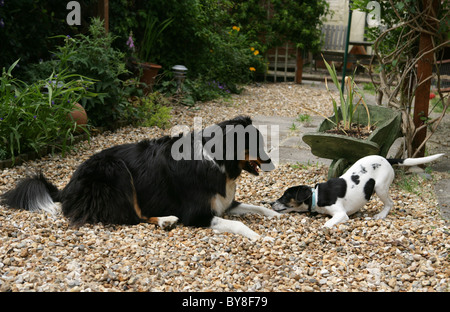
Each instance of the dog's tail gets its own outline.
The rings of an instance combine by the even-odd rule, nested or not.
[[[44,211],[54,215],[58,213],[59,209],[55,202],[60,201],[60,192],[55,185],[54,185],[47,180],[42,173],[38,173],[19,182],[15,188],[7,192],[1,196],[0,202],[12,208],[23,209],[30,211]]]
[[[441,153],[443,154],[436,154],[431,156],[419,158],[415,158],[397,159],[387,159],[387,160],[391,165],[410,166],[414,166],[423,164],[431,162],[443,156],[445,154]]]

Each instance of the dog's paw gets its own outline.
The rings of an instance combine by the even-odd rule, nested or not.
[[[165,230],[169,230],[173,228],[179,220],[178,217],[174,216],[168,216],[166,217],[159,217],[158,220],[158,224],[161,228]]]
[[[250,240],[250,241],[255,242],[262,238],[261,237],[258,233],[257,233],[248,228],[244,230],[246,231],[241,232],[240,234],[244,236]]]
[[[267,242],[272,243],[276,240],[275,239],[274,237],[265,236],[263,239],[263,242]]]
[[[375,220],[380,220],[385,218],[386,216],[387,215],[383,213],[379,213],[373,216],[374,221]]]
[[[265,214],[269,219],[271,219],[275,217],[276,218],[280,218],[282,214],[277,212],[273,210],[270,210],[268,209]]]
[[[323,226],[324,229],[332,229],[335,225],[335,224],[331,219],[327,221]],[[331,221],[333,222],[330,222]]]

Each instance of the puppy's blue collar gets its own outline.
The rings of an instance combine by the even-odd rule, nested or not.
[[[315,207],[316,209],[316,192],[315,188],[311,188],[312,196],[311,206],[310,210],[311,212],[315,212],[316,211]]]

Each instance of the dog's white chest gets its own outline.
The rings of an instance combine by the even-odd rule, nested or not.
[[[226,185],[226,193],[225,197],[219,194],[217,194],[212,198],[211,202],[211,206],[213,211],[216,216],[222,216],[227,209],[229,208],[233,201],[235,196],[236,186],[236,181],[234,180],[228,179]]]

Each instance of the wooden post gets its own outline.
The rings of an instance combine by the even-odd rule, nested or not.
[[[274,75],[273,80],[274,78],[274,82],[277,82],[277,78],[278,62],[278,47],[276,47],[275,50],[275,62]]]
[[[108,34],[109,28],[109,0],[99,0],[98,3],[98,8],[99,16],[103,21],[104,19],[105,30]]]
[[[431,36],[427,33],[422,32],[419,40],[419,55],[425,54],[419,59],[417,69],[418,86],[415,92],[415,99],[413,117],[413,121],[416,128],[421,127],[428,117],[428,113],[430,96],[431,78],[434,60],[434,52],[426,52],[433,49],[433,44]],[[413,139],[412,145],[414,157],[423,157],[425,154],[425,146],[418,150],[419,147],[425,139],[427,130],[425,126],[424,128],[417,132]],[[437,0],[423,0],[424,11],[433,4],[433,8],[430,10],[430,14],[434,15],[435,14],[439,4]]]
[[[288,81],[287,80],[287,76],[288,62],[289,52],[288,54],[289,50],[289,43],[286,43],[285,52],[285,59],[284,76],[284,82]]]
[[[302,52],[301,50],[297,48],[296,66],[295,79],[295,83],[300,84],[302,83],[303,63],[303,59]]]

